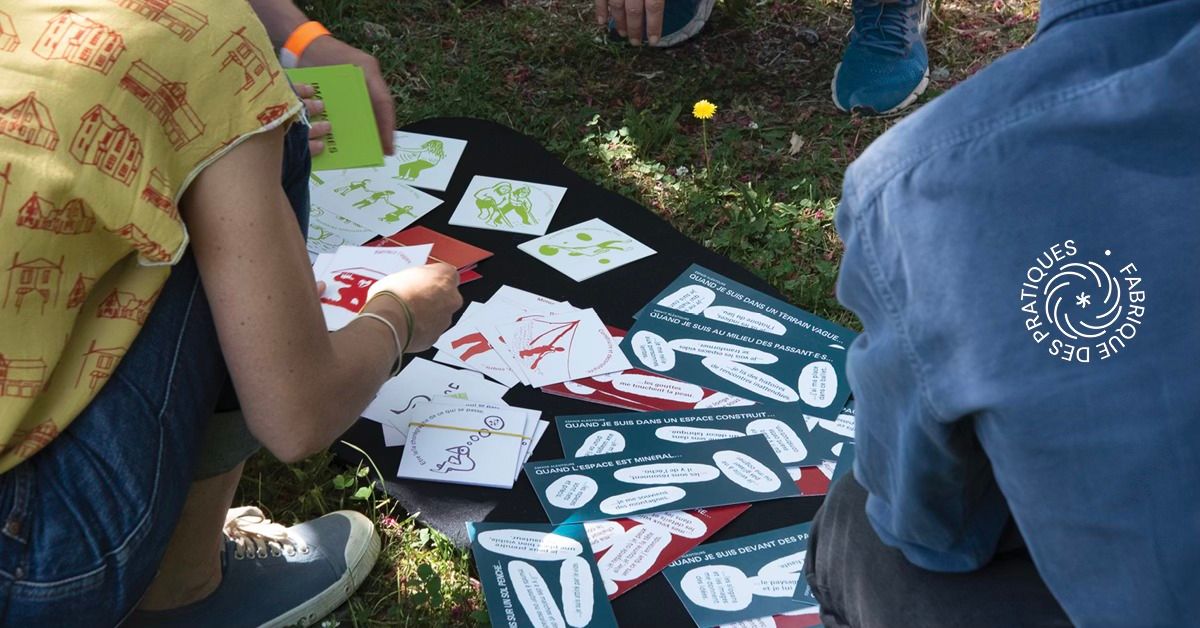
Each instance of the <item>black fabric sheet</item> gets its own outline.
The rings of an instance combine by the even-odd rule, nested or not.
[[[461,287],[466,301],[485,301],[504,283],[597,312],[605,323],[627,329],[633,324],[632,315],[694,262],[774,296],[780,295],[769,285],[730,260],[690,240],[646,208],[580,177],[530,138],[502,125],[474,119],[442,118],[421,121],[402,128],[407,131],[465,139],[469,143],[445,193],[429,192],[444,199],[444,203],[417,223],[495,253],[476,268],[484,277]],[[658,254],[578,283],[515,247],[533,236],[447,225],[447,221],[474,175],[501,177],[562,186],[569,188],[548,229],[548,233],[597,217],[653,248]],[[385,448],[380,425],[362,418],[342,438],[365,451],[383,474],[387,490],[408,513],[418,513],[419,521],[447,535],[457,544],[466,545],[466,521],[546,522],[545,514],[524,473],[511,490],[395,479],[403,448]],[[613,601],[620,626],[686,626],[692,623],[665,579],[658,575]],[[616,412],[620,409],[559,397],[519,384],[504,398],[510,405],[539,409],[551,424],[533,454],[533,461],[563,457],[553,417],[571,414]],[[805,497],[757,503],[711,540],[733,538],[811,520],[823,498]],[[332,451],[352,465],[364,459],[359,452],[338,442]],[[432,350],[421,356],[432,359]]]

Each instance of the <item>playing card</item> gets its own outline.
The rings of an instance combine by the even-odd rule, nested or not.
[[[545,234],[559,204],[567,191],[565,187],[480,176],[475,175],[449,221],[451,225],[488,229],[535,235]]]
[[[379,279],[409,267],[422,265],[426,263],[431,246],[424,245],[415,247],[380,248],[372,247],[340,247],[317,278],[326,284],[325,292],[320,298],[328,329],[333,332],[349,323],[365,304],[370,287]]]
[[[407,439],[397,477],[503,488],[511,488],[514,481],[514,468],[520,456],[522,442],[526,437],[527,411],[515,408],[501,408],[487,404],[467,403],[451,405],[430,402],[417,406],[411,414]]]
[[[312,173],[310,177],[310,189],[311,203],[321,208],[326,212],[339,216],[370,231],[372,237],[380,233],[393,233],[410,225],[442,203],[440,199],[397,181],[389,176],[391,169],[386,166],[378,168],[368,168]]]
[[[515,366],[529,381],[530,385],[538,387],[580,378],[615,372],[630,368],[630,364],[618,347],[616,342],[594,310],[572,310],[566,312],[527,315],[516,321],[495,327],[495,332],[502,338],[509,355],[516,360]],[[486,338],[492,339],[487,330],[483,330]]]
[[[395,131],[394,138],[395,154],[385,158],[385,165],[394,179],[416,187],[445,191],[467,144],[465,140],[400,131]]]
[[[518,248],[578,282],[655,254],[654,250],[597,218],[523,243]]]
[[[430,260],[448,263],[461,271],[472,270],[477,263],[492,256],[491,252],[432,230],[422,226],[414,226],[379,239],[370,246],[410,246],[430,243],[433,247],[430,256]]]

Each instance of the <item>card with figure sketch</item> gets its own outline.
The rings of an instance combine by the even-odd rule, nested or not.
[[[386,166],[378,168],[362,168],[314,173],[310,177],[310,191],[312,204],[320,207],[326,212],[342,217],[371,231],[372,235],[391,233],[409,226],[441,204],[441,199],[394,180],[388,176],[390,170]]]
[[[495,337],[490,329],[481,330],[492,345],[501,350],[503,356],[531,386],[538,387],[585,377],[617,372],[630,368],[629,362],[594,310],[578,310],[565,305],[563,310],[541,314],[531,314],[511,323],[494,327]]]
[[[591,278],[608,271],[655,254],[654,250],[601,220],[596,218],[523,243],[518,248],[578,282]]]
[[[530,421],[527,410],[470,402],[448,403],[429,402],[419,405],[410,416],[406,443],[397,477],[510,489],[514,481],[516,466],[521,463],[522,450],[527,448],[535,432],[536,421]]]
[[[368,241],[376,235],[374,231],[332,212],[328,211],[322,206],[316,203],[310,203],[310,214],[306,248],[311,253],[335,253],[340,246],[359,246]]]
[[[488,229],[533,235],[545,235],[558,206],[567,192],[566,188],[551,185],[496,178],[476,175],[472,180],[449,221],[451,225]]]
[[[393,179],[413,186],[441,191],[445,191],[467,144],[465,140],[400,131],[395,131],[394,136],[395,155],[385,157],[385,167]]]
[[[406,268],[425,264],[432,246],[428,245],[412,247],[379,248],[375,247],[340,247],[330,258],[318,258],[319,267],[315,267],[317,280],[325,282],[326,288],[320,299],[328,330],[334,331],[348,324],[366,303],[368,291],[377,280]]]

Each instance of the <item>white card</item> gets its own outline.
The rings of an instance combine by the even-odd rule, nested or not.
[[[481,176],[475,176],[472,180],[449,221],[453,225],[536,235],[545,234],[559,204],[567,191],[564,187]]]
[[[434,345],[439,351],[434,357],[436,361],[477,371],[509,387],[522,381],[505,363],[472,321],[482,312],[485,306],[481,303],[471,302],[466,308],[456,324],[447,330]]]
[[[408,437],[397,476],[401,478],[423,479],[442,482],[512,488],[514,462],[519,459],[527,418],[525,411],[520,409],[503,409],[483,404],[446,405],[439,403],[426,403],[417,407],[410,418]]]
[[[442,203],[440,199],[393,179],[391,175],[394,169],[386,165],[376,168],[359,168],[346,170],[314,172],[310,177],[311,204],[330,214],[339,216],[370,231],[370,238],[377,234],[390,234],[409,226]]]
[[[610,270],[655,254],[654,250],[597,218],[520,244],[518,248],[578,282],[585,280]]]
[[[384,425],[385,445],[390,446],[402,446],[406,440],[409,412],[419,404],[444,397],[503,405],[502,398],[509,388],[487,380],[479,373],[452,368],[417,357],[405,366],[397,376],[386,381],[372,402],[363,412],[362,416]]]
[[[358,246],[368,241],[377,235],[374,231],[328,211],[316,204],[310,204],[310,212],[308,234],[306,242],[306,246],[309,251],[315,253],[332,253],[342,246]]]
[[[589,309],[572,311],[556,314],[536,314],[525,316],[519,321],[498,326],[495,331],[503,337],[508,350],[518,361],[533,387],[537,387],[630,369],[631,365],[619,348],[617,343],[595,312]]]
[[[445,191],[467,144],[465,140],[398,131],[394,135],[395,154],[385,158],[385,168],[388,168],[393,178],[413,186],[441,191]]]
[[[326,282],[325,292],[320,299],[328,330],[334,331],[348,324],[365,304],[370,287],[379,279],[409,267],[424,265],[427,261],[432,244],[408,247],[340,247],[316,279]]]
[[[528,462],[546,430],[549,426],[549,422],[544,420],[538,420],[532,438],[523,442],[523,449],[521,454],[521,458],[514,476],[514,482],[519,479],[520,473],[525,463]]]

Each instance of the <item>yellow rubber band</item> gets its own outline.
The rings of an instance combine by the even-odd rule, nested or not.
[[[504,436],[509,436],[524,439],[525,435],[518,433],[503,432],[485,429],[470,428],[444,425],[440,424],[424,422],[410,422],[408,427],[425,427],[461,431],[491,435],[492,434]]]

